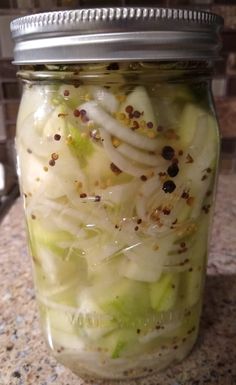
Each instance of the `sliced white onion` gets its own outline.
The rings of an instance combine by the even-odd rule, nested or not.
[[[102,135],[104,148],[111,161],[122,171],[134,176],[140,177],[141,176],[146,174],[144,173],[148,173],[149,169],[146,169],[132,165],[132,163],[127,159],[122,156],[113,145],[111,139],[110,135],[105,130],[101,129],[100,129]]]
[[[128,261],[124,262],[119,273],[128,278],[146,282],[153,282],[157,281],[160,277],[163,271],[163,267],[166,256],[169,252],[173,242],[175,238],[175,234],[172,232],[168,237],[164,237],[157,239],[152,243],[148,242],[141,242],[133,247],[132,249],[129,248],[123,251],[124,255],[126,256]]]
[[[34,120],[34,124],[36,125],[38,130],[41,131],[45,122],[48,118],[53,109],[49,100],[54,91],[52,86],[45,86],[47,85],[41,86],[33,85],[33,87],[25,87],[22,97],[20,105],[18,114],[17,121],[18,132],[20,133],[25,120],[30,116],[33,116]]]
[[[43,200],[42,197],[44,197],[44,185],[42,184],[39,189],[35,192],[34,193],[30,199],[27,199],[26,202],[26,215],[29,216],[34,213],[35,208],[36,209],[40,211],[40,209],[38,208],[40,205],[40,199],[41,201]],[[46,216],[49,210],[46,210],[45,212]],[[25,193],[24,187],[23,185],[23,190]],[[42,208],[42,212],[44,212],[43,210]],[[27,191],[26,192],[27,194]]]
[[[142,195],[140,194],[139,193],[136,199],[136,210],[137,216],[143,220],[145,220],[147,216],[146,206],[146,202],[144,197],[140,196]]]
[[[158,237],[162,236],[162,235],[170,232],[171,231],[170,228],[164,225],[162,226],[161,227],[156,224],[152,224],[152,225],[147,227],[146,231],[146,235],[149,235],[153,237]]]
[[[155,177],[151,178],[144,183],[136,197],[136,209],[138,217],[145,219],[147,216],[148,207],[147,206],[147,201],[154,192],[155,190],[160,188],[160,180],[159,176],[153,176]]]
[[[161,202],[159,203],[164,207],[172,206],[170,207],[172,207],[171,211],[169,215],[165,215],[162,211],[160,214],[160,218],[161,222],[164,226],[171,227],[174,221],[175,221],[177,217],[180,223],[181,213],[181,211],[187,210],[187,214],[186,215],[188,216],[190,207],[187,205],[185,200],[181,198],[182,193],[184,189],[183,185],[179,185],[176,189],[172,194],[165,194],[162,190],[159,195],[159,198],[154,196],[150,201],[149,210],[150,213],[150,208],[154,210],[157,206],[157,202]],[[184,222],[187,218],[186,217],[182,219]]]
[[[140,266],[139,262],[137,262],[129,260],[125,260],[121,265],[119,272],[120,275],[127,278],[138,281],[145,282],[150,282],[148,283],[156,282],[160,277],[162,273],[162,268],[153,270],[152,268],[148,268],[147,266]]]
[[[161,187],[161,183],[159,176],[155,176],[148,180],[141,188],[139,194],[137,194],[136,203],[136,209],[138,216],[145,220],[145,217],[148,221],[152,212],[159,206],[172,208],[168,216],[164,214],[161,210],[158,214],[160,218],[161,227],[159,227],[159,231],[163,231],[166,227],[170,227],[174,221],[178,216],[178,214],[181,215],[181,211],[186,204],[185,200],[181,199],[181,196],[184,190],[188,188],[189,184],[189,180],[187,183],[181,183],[181,179],[176,179],[176,190],[170,194],[164,192]],[[157,226],[154,231],[158,230]]]
[[[119,107],[119,103],[116,97],[110,92],[106,89],[101,87],[95,86],[88,86],[88,90],[96,101],[104,108],[109,112],[112,113],[117,112],[117,111]]]
[[[143,185],[140,191],[141,194],[146,197],[150,197],[154,192],[155,190],[160,188],[161,183],[160,178],[159,176],[155,176],[146,181]]]
[[[108,203],[109,201],[115,204],[122,205],[124,201],[130,201],[131,199],[139,188],[142,183],[140,180],[133,180],[130,182],[112,186],[109,186],[108,188],[100,190],[101,189],[97,190],[98,195],[102,196],[102,201]]]
[[[36,108],[35,112],[27,116],[21,123],[18,136],[21,142],[25,145],[26,149],[30,149],[33,153],[39,156],[48,158],[52,152],[58,152],[62,147],[65,148],[65,142],[63,138],[59,141],[55,141],[53,138],[54,134],[58,133],[63,136],[65,133],[65,129],[66,123],[65,119],[60,118],[59,114],[63,112],[67,113],[69,110],[64,106],[59,106],[53,109],[46,99],[44,103],[38,108]]]
[[[109,244],[107,240],[102,246],[101,243],[101,238],[98,238],[98,242],[94,242],[94,246],[92,247],[93,246],[88,247],[89,243],[89,240],[87,240],[87,248],[83,249],[84,253],[84,257],[87,261],[88,267],[89,272],[91,272],[95,269],[96,271],[97,266],[102,263],[102,262],[112,258],[116,255],[120,249],[120,247],[113,244]]]
[[[58,215],[55,211],[53,221],[57,227],[61,230],[67,231],[71,234],[77,237],[79,237],[81,230],[81,223],[80,226],[77,222],[77,225],[72,219],[71,221],[71,217],[68,217],[62,214]],[[53,214],[52,212],[51,215]]]
[[[103,231],[109,238],[110,242],[117,242],[118,247],[123,247],[131,242],[137,242],[137,236],[134,232],[134,225],[126,223],[123,224],[125,231],[119,231],[114,229],[114,225],[110,221],[104,208],[100,207],[94,210],[94,205],[91,203],[78,203],[76,207],[69,207],[69,203],[65,206],[53,202],[48,200],[43,200],[40,205],[38,202],[37,206],[33,208],[39,210],[44,217],[49,217],[51,222],[55,224],[59,229],[67,231],[76,236],[78,242],[78,246],[82,248],[91,243],[92,239],[87,239],[88,234],[85,230],[86,226],[89,231],[90,227],[93,231]]]
[[[120,110],[120,112],[126,113],[126,109],[128,105],[133,107],[133,111],[138,111],[142,112],[142,119],[147,122],[152,122],[154,128],[155,127],[157,126],[156,115],[153,108],[152,102],[149,96],[145,87],[143,86],[136,86],[127,96],[125,100],[122,104]]]
[[[159,141],[156,139],[151,139],[135,132],[129,129],[125,126],[112,117],[105,111],[99,106],[98,106],[96,102],[87,102],[78,107],[80,109],[84,109],[87,113],[88,117],[94,121],[97,124],[105,129],[106,131],[120,139],[134,146],[144,150],[153,151],[157,150],[159,147]]]
[[[161,156],[157,155],[152,155],[148,154],[136,149],[132,146],[128,145],[130,144],[123,143],[117,147],[117,150],[123,155],[139,163],[149,166],[153,166],[153,167],[157,166],[166,165],[166,161]]]
[[[18,142],[20,146],[22,143],[22,148],[32,151],[32,153],[44,158],[48,158],[52,152],[55,152],[55,147],[56,147],[54,142],[52,143],[50,139],[44,138],[39,134],[35,127],[35,121],[34,114],[30,114],[21,124],[18,136]]]

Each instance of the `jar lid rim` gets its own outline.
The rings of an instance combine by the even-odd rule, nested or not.
[[[94,8],[47,12],[20,17],[11,22],[11,28],[12,36],[15,42],[14,58],[16,64],[39,63],[45,62],[52,63],[59,63],[121,60],[150,60],[185,59],[213,59],[217,58],[221,45],[219,36],[219,32],[223,24],[223,18],[213,13],[196,9],[136,7],[110,7],[108,8]]]

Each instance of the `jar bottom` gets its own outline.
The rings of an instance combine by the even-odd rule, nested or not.
[[[59,362],[69,369],[75,374],[80,377],[91,382],[96,381],[96,385],[106,385],[104,381],[108,380],[110,385],[112,381],[136,379],[145,377],[161,371],[174,364],[181,362],[192,350],[196,341],[198,333],[196,331],[179,348],[173,349],[172,353],[169,352],[165,354],[163,351],[158,351],[154,353],[136,357],[115,360],[111,359],[97,360],[95,359],[90,362],[86,360],[86,354],[78,354],[68,350],[59,352],[53,351],[53,355],[57,360]]]

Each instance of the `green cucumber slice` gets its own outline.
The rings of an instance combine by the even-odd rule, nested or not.
[[[101,340],[98,343],[98,347],[106,351],[107,354],[113,359],[117,359],[121,357],[123,357],[128,354],[129,350],[133,348],[137,343],[137,334],[134,330],[130,329],[124,329],[122,330],[116,330],[110,333]]]
[[[148,285],[144,283],[140,282],[136,282],[125,278],[123,278],[117,282],[113,285],[109,286],[106,291],[104,290],[99,296],[97,300],[100,307],[104,312],[114,318],[118,324],[126,326],[135,327],[147,317],[151,309],[150,305],[149,292]]]
[[[156,282],[150,285],[150,296],[151,304],[152,308],[156,311],[166,311],[172,308],[176,305],[177,297],[178,299],[179,276],[178,274],[163,274],[161,278]]]
[[[68,143],[68,145],[73,154],[79,158],[81,166],[85,166],[87,162],[89,157],[91,156],[94,151],[94,147],[91,141],[88,136],[82,134],[78,127],[74,126],[69,122],[67,123],[67,127],[66,129],[68,134],[71,135],[71,139]]]

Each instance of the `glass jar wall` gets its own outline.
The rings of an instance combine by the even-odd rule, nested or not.
[[[191,350],[197,337],[205,273],[208,239],[219,147],[218,129],[209,88],[211,66],[207,61],[138,62],[131,62],[67,65],[23,66],[19,73],[24,82],[24,90],[17,122],[17,145],[21,189],[24,201],[30,253],[32,257],[36,291],[40,310],[42,328],[49,347],[58,360],[80,375],[114,379],[139,377],[183,359]]]

